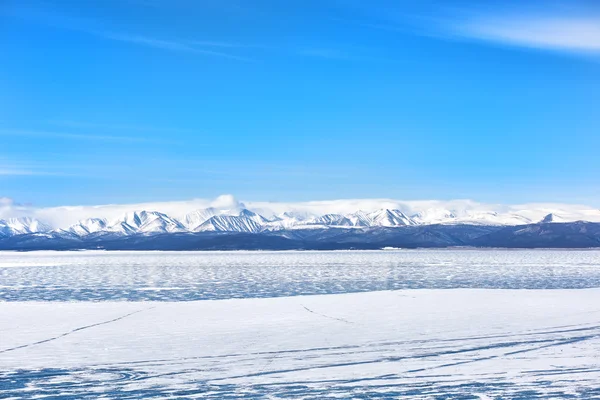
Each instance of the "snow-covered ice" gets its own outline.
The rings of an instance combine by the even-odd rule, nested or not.
[[[12,303],[0,304],[1,347],[0,352],[0,387],[4,396],[21,398],[37,395],[60,396],[68,398],[140,398],[174,396],[217,398],[237,397],[304,398],[376,398],[407,395],[413,398],[475,398],[486,395],[490,398],[552,398],[575,395],[589,399],[600,395],[600,290],[494,290],[460,289],[456,290],[413,290],[265,299],[244,299],[190,302]]]
[[[600,398],[600,288],[572,289],[598,286],[599,251],[437,251],[230,253],[0,253],[0,285],[14,295],[0,303],[0,398],[120,399],[133,398],[360,398],[471,399]],[[91,291],[115,289],[119,294],[114,302],[111,296],[52,295],[68,286]],[[411,280],[406,289],[388,290],[375,282]],[[170,295],[167,285],[173,285],[173,292],[203,290],[211,295],[182,297]],[[287,279],[292,288],[287,294],[272,286]],[[152,293],[167,290],[163,297],[135,297],[129,293]],[[315,287],[328,287],[329,295],[314,295]],[[219,287],[231,285],[237,280],[241,282],[232,290],[220,291]],[[266,280],[243,287],[243,281]],[[458,285],[442,285],[444,275],[447,282],[458,281]],[[199,279],[203,286],[193,286],[192,280]],[[182,301],[190,298],[211,300]]]

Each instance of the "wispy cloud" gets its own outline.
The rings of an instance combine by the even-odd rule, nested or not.
[[[515,15],[493,16],[480,15],[450,24],[451,31],[457,35],[482,40],[497,42],[516,46],[582,53],[600,53],[600,16],[594,17],[589,17],[530,15]]]
[[[0,136],[12,136],[50,138],[76,140],[106,141],[121,142],[163,142],[160,140],[152,138],[128,136],[99,135],[89,134],[79,134],[59,132],[42,131],[32,130],[8,129],[0,129]]]
[[[139,35],[124,34],[108,32],[93,32],[98,36],[108,39],[143,46],[159,49],[177,52],[183,52],[223,58],[239,61],[252,62],[255,60],[249,58],[218,51],[209,50],[200,48],[195,45],[190,41],[183,41],[165,40]]]
[[[25,170],[19,169],[8,168],[0,167],[0,176],[16,176],[33,175],[37,175],[36,171]]]
[[[0,167],[0,177],[3,176],[5,177],[8,176],[58,176],[62,177],[69,176],[82,176],[84,175],[76,174],[66,173],[54,171],[32,170],[17,169],[11,168],[4,168]]]
[[[379,63],[400,63],[404,61],[386,57],[384,49],[374,47],[350,45],[343,45],[337,48],[335,47],[322,47],[316,46],[295,48],[291,49],[289,54],[296,56],[318,59],[329,61],[358,62]]]
[[[63,175],[63,173],[53,168],[45,168],[44,166],[37,163],[30,163],[19,161],[0,158],[0,177],[15,176],[36,176]],[[0,205],[2,204],[3,198],[0,198]]]
[[[250,58],[222,51],[216,51],[210,48],[220,47],[225,48],[244,47],[235,45],[226,46],[226,42],[218,42],[177,39],[165,39],[120,29],[114,31],[107,28],[105,23],[91,19],[73,18],[42,7],[35,8],[25,6],[16,8],[6,15],[32,21],[56,28],[75,31],[100,38],[110,40],[167,51],[192,54],[215,57],[244,62],[254,62]],[[168,6],[172,3],[167,2],[147,0],[139,0],[139,3],[144,3]]]
[[[195,40],[190,42],[194,45],[209,47],[228,48],[239,48],[252,47],[254,46],[243,44],[230,42],[220,41]]]
[[[57,126],[80,129],[99,129],[115,131],[127,131],[146,132],[169,133],[198,133],[198,130],[166,127],[161,127],[140,125],[126,124],[102,123],[88,122],[72,120],[51,120],[47,123]]]
[[[236,49],[276,49],[276,47],[262,44],[252,43],[231,42],[225,41],[199,40],[194,40],[189,42],[192,45],[203,47],[221,48]]]
[[[298,49],[297,54],[303,56],[321,58],[335,60],[346,60],[350,58],[348,54],[342,51],[335,49],[330,48],[310,47],[307,47]]]
[[[592,54],[600,54],[600,9],[586,6],[586,2],[578,0],[566,1],[557,0],[552,2],[492,2],[472,5],[468,8],[424,4],[404,13],[398,7],[397,12],[381,13],[370,13],[366,7],[362,9],[363,18],[346,19],[336,18],[338,22],[391,33],[420,35],[445,40],[475,40],[512,46],[564,52]]]

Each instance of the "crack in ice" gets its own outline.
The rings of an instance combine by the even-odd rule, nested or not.
[[[325,318],[342,322],[349,324],[353,324],[356,322],[351,321],[341,318],[334,317],[330,316],[320,313],[314,311],[310,309],[302,304],[300,304],[305,310],[311,313]]]
[[[150,310],[155,308],[155,306],[135,311],[113,319],[77,328],[59,335],[46,339],[35,342],[22,345],[11,348],[0,350],[0,354],[9,352],[42,344],[57,340],[70,335],[84,330],[103,325],[119,321],[133,315],[141,312]]]

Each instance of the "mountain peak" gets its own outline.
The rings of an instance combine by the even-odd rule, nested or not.
[[[547,215],[539,222],[544,223],[553,223],[568,222],[565,218],[553,213],[551,213]]]
[[[76,224],[66,229],[66,231],[72,233],[76,235],[83,236],[93,233],[99,232],[107,228],[108,224],[105,219],[95,218],[88,218],[90,219],[83,220]]]
[[[140,210],[126,213],[123,218],[119,219],[110,226],[108,230],[111,231],[124,234],[145,233],[162,233],[184,231],[185,229],[183,224],[165,214],[155,211],[150,211]]]
[[[416,224],[412,219],[399,210],[384,209],[380,209],[368,215],[374,225],[385,226],[391,227],[396,226],[407,226]]]
[[[207,220],[194,230],[198,232],[206,231],[225,232],[237,232],[256,233],[262,230],[262,226],[253,219],[242,215],[237,216],[227,215],[216,215]]]

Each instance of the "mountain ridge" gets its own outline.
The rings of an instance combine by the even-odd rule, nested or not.
[[[348,228],[362,230],[381,227],[393,228],[413,226],[450,225],[513,226],[541,223],[564,223],[575,222],[567,216],[550,213],[535,222],[522,215],[511,213],[504,214],[493,211],[459,212],[441,209],[430,209],[410,215],[396,209],[381,209],[369,212],[360,210],[346,214],[330,213],[315,215],[290,211],[267,217],[246,208],[234,207],[224,209],[210,208],[199,209],[187,214],[180,220],[158,211],[143,210],[128,212],[116,219],[109,221],[103,218],[88,218],[66,228],[53,228],[49,223],[28,217],[0,220],[0,237],[34,234],[46,234],[56,236],[69,235],[83,238],[89,235],[117,234],[123,236],[195,232],[212,231],[210,232],[250,233],[341,228]]]
[[[0,221],[0,250],[25,250],[46,249],[50,250],[81,249],[217,249],[372,249],[387,247],[453,247],[457,246],[496,247],[600,247],[600,223],[581,221],[569,221],[569,215],[549,213],[536,222],[515,213],[504,214],[496,212],[467,212],[431,209],[411,215],[395,209],[383,209],[342,214],[330,213],[315,215],[290,211],[267,217],[244,207],[210,207],[189,213],[179,220],[157,211],[143,210],[128,212],[115,219],[89,218],[66,228],[54,228],[49,224],[33,218],[14,218]]]

